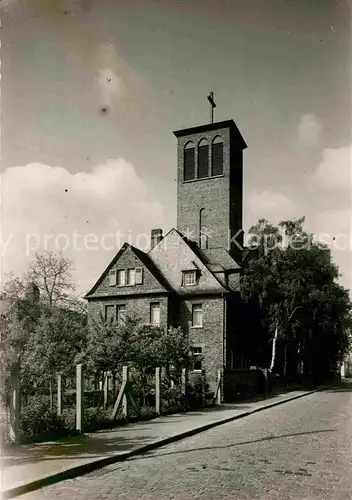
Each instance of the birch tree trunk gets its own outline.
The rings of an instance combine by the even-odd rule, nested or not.
[[[275,364],[276,350],[276,345],[278,334],[278,325],[276,324],[275,332],[273,340],[272,349],[272,354],[270,367],[270,371],[272,372]]]

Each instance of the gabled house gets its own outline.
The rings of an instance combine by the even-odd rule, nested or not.
[[[164,277],[147,254],[129,244],[125,243],[94,286],[86,296],[88,300],[88,318],[98,320],[101,313],[107,321],[112,318],[119,322],[124,320],[124,317],[137,312],[144,322],[165,325],[169,324],[170,297],[171,289]]]
[[[230,120],[173,132],[178,141],[177,167],[178,176],[177,206],[177,228],[171,229],[164,237],[161,229],[152,229],[150,250],[145,252],[125,243],[85,298],[88,300],[88,316],[91,320],[103,314],[106,319],[112,318],[122,322],[125,316],[137,313],[144,323],[152,324],[181,326],[188,334],[193,346],[195,373],[205,369],[207,381],[211,388],[215,387],[218,370],[243,366],[244,362],[242,354],[238,348],[241,330],[240,283],[243,247],[242,214],[243,150],[247,147],[234,121]]]

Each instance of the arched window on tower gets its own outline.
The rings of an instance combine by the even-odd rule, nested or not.
[[[218,136],[216,136],[212,144],[212,171],[211,175],[213,176],[222,175],[223,173],[223,143],[222,139]]]
[[[198,168],[197,177],[200,178],[204,178],[209,177],[209,147],[207,142],[204,138],[199,142],[198,147]]]
[[[188,142],[185,146],[184,151],[184,181],[193,180],[195,177],[195,150],[194,145],[192,142]]]

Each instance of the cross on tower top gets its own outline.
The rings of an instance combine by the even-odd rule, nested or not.
[[[210,109],[210,115],[211,123],[214,123],[214,109],[216,106],[215,102],[214,101],[214,94],[215,93],[211,92],[210,93],[207,97],[208,100],[211,106]]]

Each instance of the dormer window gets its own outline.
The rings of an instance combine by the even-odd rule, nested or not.
[[[207,141],[203,139],[199,142],[198,149],[198,164],[197,177],[200,178],[204,178],[209,177],[209,149]]]
[[[196,270],[188,270],[182,272],[182,286],[192,286],[197,284],[197,274]]]
[[[212,176],[223,175],[223,143],[222,139],[218,136],[216,136],[212,144],[212,161],[211,170],[212,170],[211,174]]]
[[[192,180],[195,179],[195,150],[194,145],[192,142],[188,142],[185,146],[184,151],[184,181]]]

